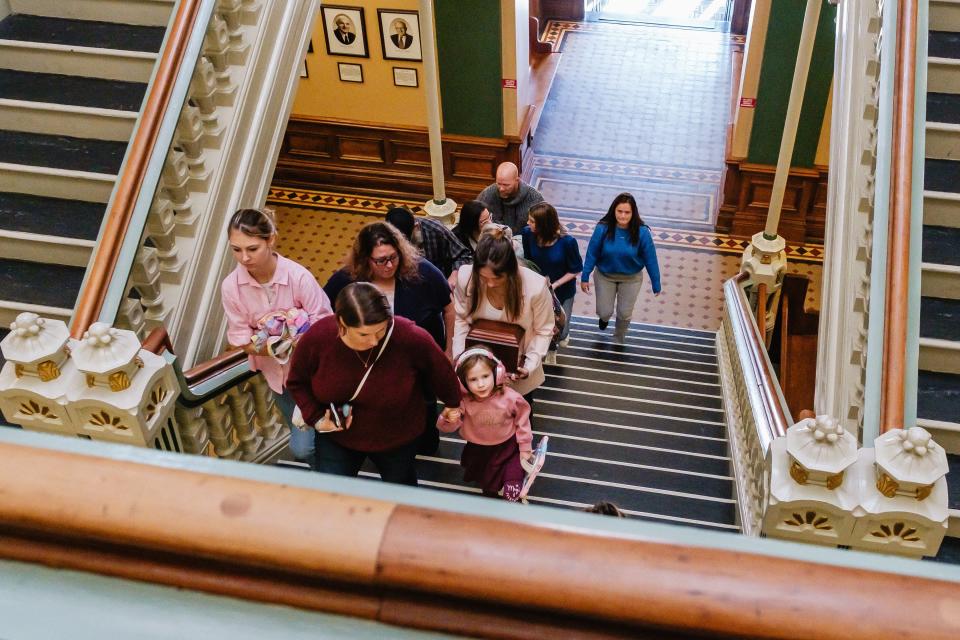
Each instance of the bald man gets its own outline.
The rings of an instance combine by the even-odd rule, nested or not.
[[[486,188],[478,195],[477,199],[487,205],[494,222],[509,226],[514,234],[519,234],[526,224],[529,209],[533,205],[543,201],[543,197],[536,189],[520,180],[518,167],[513,162],[504,162],[498,166],[496,173],[496,182]]]

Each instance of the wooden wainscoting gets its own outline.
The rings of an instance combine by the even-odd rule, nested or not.
[[[433,193],[428,137],[426,128],[296,116],[292,116],[285,133],[274,179],[274,184],[360,193],[429,198]],[[520,140],[508,138],[498,139],[450,135],[443,135],[443,160],[447,194],[459,202],[475,198],[480,191],[494,181],[496,168],[502,162],[511,161],[521,166]]]
[[[725,233],[741,236],[751,236],[764,228],[771,195],[775,166],[754,164],[728,160],[725,169],[723,183],[723,200],[718,214],[717,229]],[[828,170],[825,166],[811,169],[792,168],[788,180],[780,220],[779,235],[792,242],[823,243],[827,193]]]

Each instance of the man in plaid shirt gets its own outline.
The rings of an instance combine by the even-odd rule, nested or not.
[[[473,256],[471,250],[463,245],[459,239],[440,222],[426,217],[417,217],[406,207],[396,207],[389,210],[386,216],[386,221],[396,227],[421,251],[425,258],[440,270],[447,278],[462,265],[472,263]]]

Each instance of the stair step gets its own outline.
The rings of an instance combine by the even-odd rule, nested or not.
[[[941,373],[920,370],[918,376],[917,413],[918,418],[954,423],[960,422],[960,374]]]
[[[128,143],[56,135],[0,130],[0,162],[106,174],[118,174]]]
[[[924,225],[923,230],[923,239],[922,258],[923,262],[956,266],[960,266],[960,228],[943,227]]]
[[[0,230],[47,235],[89,240],[96,240],[105,211],[105,205],[100,203],[44,197],[25,194],[0,192]]]
[[[924,194],[923,207],[923,223],[934,226],[960,227],[960,193],[948,193],[926,190]]]
[[[144,83],[47,73],[37,73],[4,69],[0,69],[0,98],[45,103],[61,104],[95,108],[139,112],[148,86]]]
[[[68,0],[9,0],[11,12],[17,14],[39,15],[60,18],[115,22],[126,24],[156,26],[164,26],[168,23],[175,0]]]
[[[951,31],[960,31],[960,3],[955,0],[930,0],[929,12],[930,10],[929,23],[936,26],[940,29]]]
[[[953,453],[947,453],[947,462],[950,466],[950,471],[947,475],[947,483],[948,493],[947,500],[951,509],[960,509],[960,455]]]
[[[921,338],[932,338],[940,340],[960,341],[960,301],[942,298],[928,297],[921,297],[920,334]]]
[[[949,58],[960,59],[960,33],[948,31],[941,31],[931,30],[928,35],[928,57]]]
[[[14,14],[0,21],[0,39],[117,50],[148,52],[155,53],[159,51],[165,34],[165,28],[111,23],[86,20],[75,20],[20,14]]]
[[[85,268],[51,264],[45,264],[0,258],[0,300],[67,309],[73,308],[85,274]]]
[[[645,334],[663,334],[671,339],[681,339],[702,344],[715,342],[716,334],[714,332],[661,325],[657,325],[635,322],[631,322],[628,331],[628,335],[635,335],[639,337]],[[597,317],[573,316],[572,324],[578,328],[585,330],[600,331]],[[612,320],[611,325],[605,330],[607,335],[612,338]]]
[[[950,193],[960,193],[960,161],[940,159],[928,159],[925,160],[924,183],[924,188],[929,191],[945,192]]]

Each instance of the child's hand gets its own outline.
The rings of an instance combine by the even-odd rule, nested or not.
[[[528,462],[532,460],[534,458],[534,454],[531,450],[526,452],[521,452],[520,454],[521,458],[524,462]]]
[[[445,408],[442,412],[442,416],[444,420],[450,423],[455,423],[461,420],[462,413],[459,408]]]

